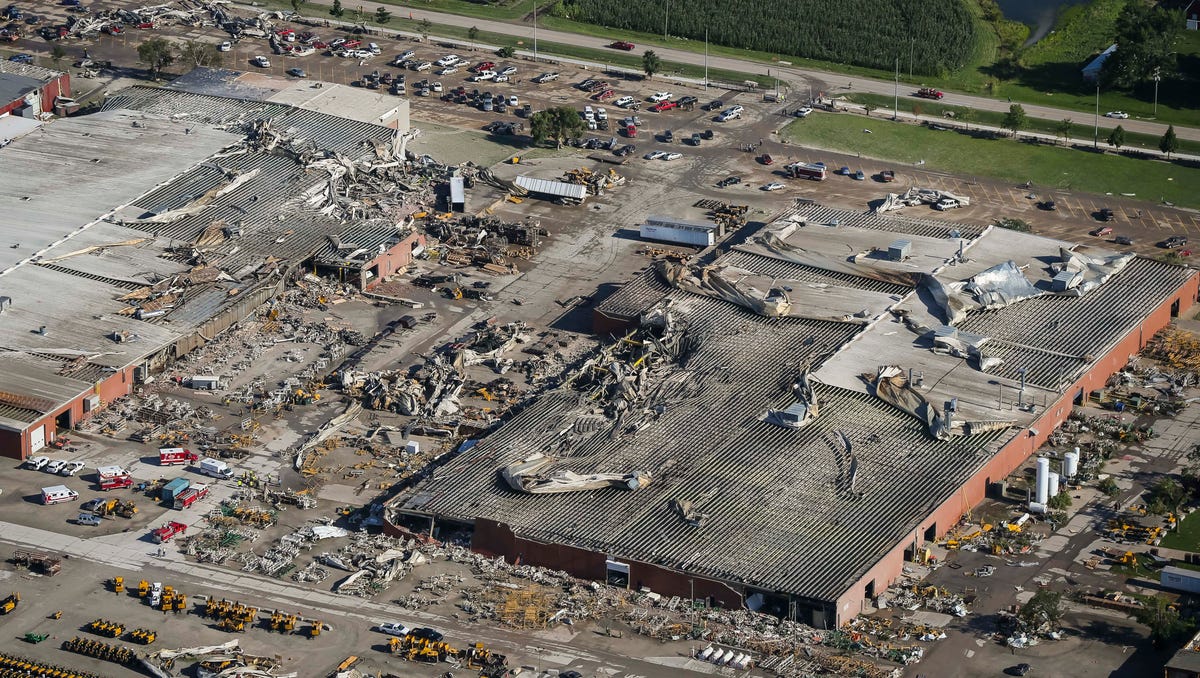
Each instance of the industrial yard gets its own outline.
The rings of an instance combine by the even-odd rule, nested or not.
[[[1190,502],[1163,489],[1162,479],[1186,478],[1197,445],[1200,326],[1194,319],[1200,276],[1181,259],[1163,261],[1152,240],[1197,227],[1193,212],[1059,190],[1053,212],[1029,189],[797,147],[779,133],[799,104],[736,82],[715,86],[531,59],[376,31],[368,35],[239,5],[176,3],[144,8],[101,2],[29,8],[56,37],[38,37],[32,23],[3,49],[37,57],[0,63],[0,82],[22,87],[17,115],[0,118],[0,199],[10,210],[0,262],[0,560],[0,676],[491,676],[579,677],[992,675],[1029,663],[1040,675],[1155,675],[1179,646],[1156,646],[1136,615],[1158,595],[1188,613],[1197,556],[1183,528]],[[222,67],[173,68],[164,82],[147,81],[135,47],[150,36],[221,45]],[[529,147],[530,113],[556,106],[609,109],[579,138]],[[1134,245],[1089,235],[1103,206]],[[421,67],[452,52],[465,57],[458,74]],[[1063,596],[1044,618],[1028,612],[1049,593]],[[825,98],[803,115],[843,115]],[[491,80],[466,81],[486,58]],[[660,92],[682,105],[651,110]]]

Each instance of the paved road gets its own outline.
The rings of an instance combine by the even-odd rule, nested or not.
[[[755,74],[776,75],[791,82],[795,92],[804,91],[806,96],[810,85],[814,94],[821,92],[834,96],[852,91],[891,95],[896,91],[893,81],[881,81],[788,66],[774,66],[754,61],[711,55],[707,59],[710,68],[730,70]],[[372,13],[382,5],[399,18],[426,19],[434,23],[468,28],[474,26],[483,31],[517,35],[532,42],[533,28],[531,24],[519,24],[462,16],[375,2],[360,2],[363,11]],[[539,40],[577,45],[582,47],[604,49],[613,40],[539,28],[537,35]],[[1091,123],[1093,116],[1089,113],[1033,104],[1023,103],[1026,113],[1032,117],[1054,120],[1070,118],[1078,124]],[[941,103],[992,111],[1008,111],[1009,102],[964,94],[947,93]],[[1111,129],[1120,123],[1126,131],[1161,136],[1167,129],[1166,124],[1131,119],[1115,120],[1101,117],[1098,125],[1103,129]],[[695,65],[704,65],[705,56],[694,52],[654,46],[654,51],[665,60]],[[1176,133],[1180,139],[1200,140],[1200,128],[1176,126]],[[918,86],[901,82],[899,88],[901,95],[910,95]],[[308,6],[330,6],[334,0],[308,0]]]

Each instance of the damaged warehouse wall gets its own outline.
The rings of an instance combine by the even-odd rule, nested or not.
[[[476,518],[471,549],[489,556],[499,556],[514,564],[525,564],[562,570],[580,578],[605,581],[607,577],[607,559],[604,554],[566,545],[539,542],[517,537],[507,525],[483,518]],[[665,596],[690,597],[694,592],[696,599],[707,599],[715,606],[734,609],[744,606],[744,593],[741,589],[725,583],[701,577],[687,576],[672,570],[615,556],[613,560],[629,566],[628,589],[638,590],[644,587]]]

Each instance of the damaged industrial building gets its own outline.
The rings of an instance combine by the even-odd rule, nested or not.
[[[574,575],[730,607],[747,606],[829,629],[869,609],[920,549],[948,532],[967,510],[1039,448],[1091,389],[1096,389],[1197,298],[1198,273],[1185,267],[996,227],[981,227],[803,204],[786,211],[738,244],[682,262],[657,262],[593,308],[595,331],[611,339],[520,412],[388,503],[388,519],[399,530],[469,529],[474,550],[516,562],[562,569]]]
[[[0,199],[8,209],[0,266],[0,366],[0,455],[24,459],[166,366],[241,321],[306,273],[316,273],[361,290],[405,269],[424,247],[424,236],[412,216],[448,178],[451,169],[405,154],[409,138],[407,103],[337,85],[242,77],[238,72],[202,70],[164,88],[135,87],[112,94],[97,114],[63,119],[11,142],[0,156]]]

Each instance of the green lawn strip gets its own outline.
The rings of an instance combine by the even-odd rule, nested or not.
[[[901,113],[913,113],[919,109],[923,117],[942,118],[945,112],[952,112],[959,118],[969,108],[939,103],[935,101],[901,97],[899,105]],[[1125,147],[1158,151],[1160,136],[1125,131]],[[844,96],[849,101],[861,104],[867,104],[890,110],[895,103],[894,97],[868,93],[855,93]],[[970,122],[999,127],[1005,116],[1005,112],[971,109]],[[1092,115],[1071,117],[1074,124],[1072,137],[1082,139],[1093,137]],[[1029,125],[1024,131],[1045,133],[1057,136],[1057,128],[1060,121],[1029,117]],[[1179,152],[1190,154],[1200,154],[1200,141],[1179,139]],[[1106,143],[1109,131],[1101,128],[1099,142],[1102,148],[1109,148]]]
[[[1176,530],[1166,533],[1161,542],[1162,547],[1195,552],[1200,551],[1200,510],[1190,514],[1181,521]]]
[[[1161,199],[1192,207],[1200,206],[1200,195],[1193,189],[1200,181],[1200,171],[1165,162],[1086,152],[1067,148],[1018,142],[1010,138],[979,138],[953,131],[937,131],[917,125],[851,115],[819,113],[794,121],[780,133],[791,142],[808,147],[861,155],[910,165],[924,159],[926,169],[936,169],[967,176],[986,176],[1018,182],[1031,181],[1038,186],[1102,193],[1133,193],[1140,199],[1155,202]]]

